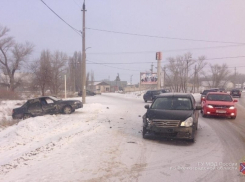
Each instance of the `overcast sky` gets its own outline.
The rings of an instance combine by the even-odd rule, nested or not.
[[[241,73],[245,73],[245,57],[240,57],[245,55],[245,0],[216,0],[212,1],[202,0],[86,0],[86,7],[86,47],[92,47],[87,50],[87,71],[93,70],[95,74],[95,80],[107,79],[114,80],[118,72],[122,81],[130,81],[130,76],[133,75],[133,83],[139,83],[140,72],[149,71],[152,61],[156,67],[155,52],[162,51],[163,55],[162,67],[167,63],[166,58],[185,54],[187,52],[191,52],[193,59],[203,55],[208,58],[207,62],[214,64],[218,64],[227,63],[231,72],[234,72],[234,67],[237,67],[237,72]],[[82,47],[82,40],[80,35],[74,31],[62,21],[39,0],[1,0],[0,11],[0,25],[7,26],[11,30],[9,34],[14,37],[16,41],[22,43],[28,41],[34,44],[35,48],[30,60],[31,61],[39,57],[42,50],[46,49],[63,51],[69,56],[73,55],[74,51],[81,51]],[[42,0],[49,6],[61,17],[69,24],[77,30],[82,30],[82,0]],[[119,64],[106,66],[102,64],[91,64],[92,62],[101,63],[121,63],[138,62],[138,64]],[[140,36],[114,33],[97,30],[104,30],[142,35],[149,35],[147,36]],[[213,59],[211,58],[239,57],[241,58]],[[188,41],[182,39],[201,40],[205,41]]]

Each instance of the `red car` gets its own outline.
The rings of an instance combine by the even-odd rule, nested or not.
[[[210,116],[223,116],[235,119],[237,114],[237,109],[234,103],[238,101],[233,99],[228,93],[218,92],[209,92],[202,103],[202,108],[201,112],[203,117]]]

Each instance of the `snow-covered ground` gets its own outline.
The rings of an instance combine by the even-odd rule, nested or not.
[[[210,162],[223,162],[224,158],[230,159],[232,155],[225,155],[223,144],[213,128],[200,117],[199,124],[199,128],[196,138],[197,142],[193,144],[186,141],[178,140],[170,141],[152,137],[146,140],[143,139],[141,134],[142,124],[142,116],[145,112],[144,103],[142,98],[143,94],[137,93],[121,94],[117,93],[109,93],[86,98],[87,102],[83,108],[77,110],[70,115],[48,115],[22,120],[18,123],[8,127],[0,131],[0,181],[177,181],[181,179],[183,181],[230,181],[231,178],[238,182],[240,178],[236,176],[238,172],[237,170],[230,171],[206,169],[207,170],[195,170],[201,163]],[[2,111],[6,109],[11,110],[13,106],[21,101],[7,101],[1,104],[0,110]],[[200,94],[194,94],[197,100],[200,99]],[[3,111],[4,115],[10,117],[8,112]],[[235,135],[233,135],[235,144],[240,144],[235,142]],[[229,180],[227,174],[231,177]]]

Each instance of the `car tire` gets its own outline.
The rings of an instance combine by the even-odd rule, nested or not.
[[[194,138],[187,140],[192,143],[196,142],[195,141],[195,139]]]
[[[23,116],[23,120],[30,118],[32,116],[29,114],[24,114]]]
[[[146,98],[144,101],[147,102]]]
[[[72,113],[72,109],[71,106],[65,106],[63,109],[63,113],[66,114],[71,114]]]
[[[202,113],[202,117],[204,118],[208,117],[206,116],[208,115],[204,114],[204,110]]]
[[[143,128],[142,135],[145,140],[146,136],[145,138],[146,131],[147,133],[146,127],[143,126]]]
[[[236,119],[236,116],[232,116],[231,119]]]

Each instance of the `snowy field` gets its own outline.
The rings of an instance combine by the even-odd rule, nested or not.
[[[145,112],[142,94],[138,93],[125,94],[113,93],[109,93],[86,98],[87,102],[83,108],[77,110],[70,115],[48,115],[31,118],[19,122],[0,131],[0,181],[94,181],[177,181],[181,179],[183,181],[240,181],[245,178],[240,178],[237,170],[223,171],[225,170],[195,170],[201,163],[210,162],[227,162],[225,158],[233,163],[237,161],[231,154],[226,155],[226,149],[222,142],[222,139],[216,134],[214,129],[201,118],[199,118],[199,127],[195,144],[180,140],[164,140],[157,138],[150,138],[145,141],[142,137],[142,116]],[[24,101],[2,101],[0,109],[0,116],[11,123],[11,109]],[[197,100],[200,99],[200,94],[194,94]],[[226,127],[221,130],[225,131]],[[224,120],[223,123],[228,121]]]

